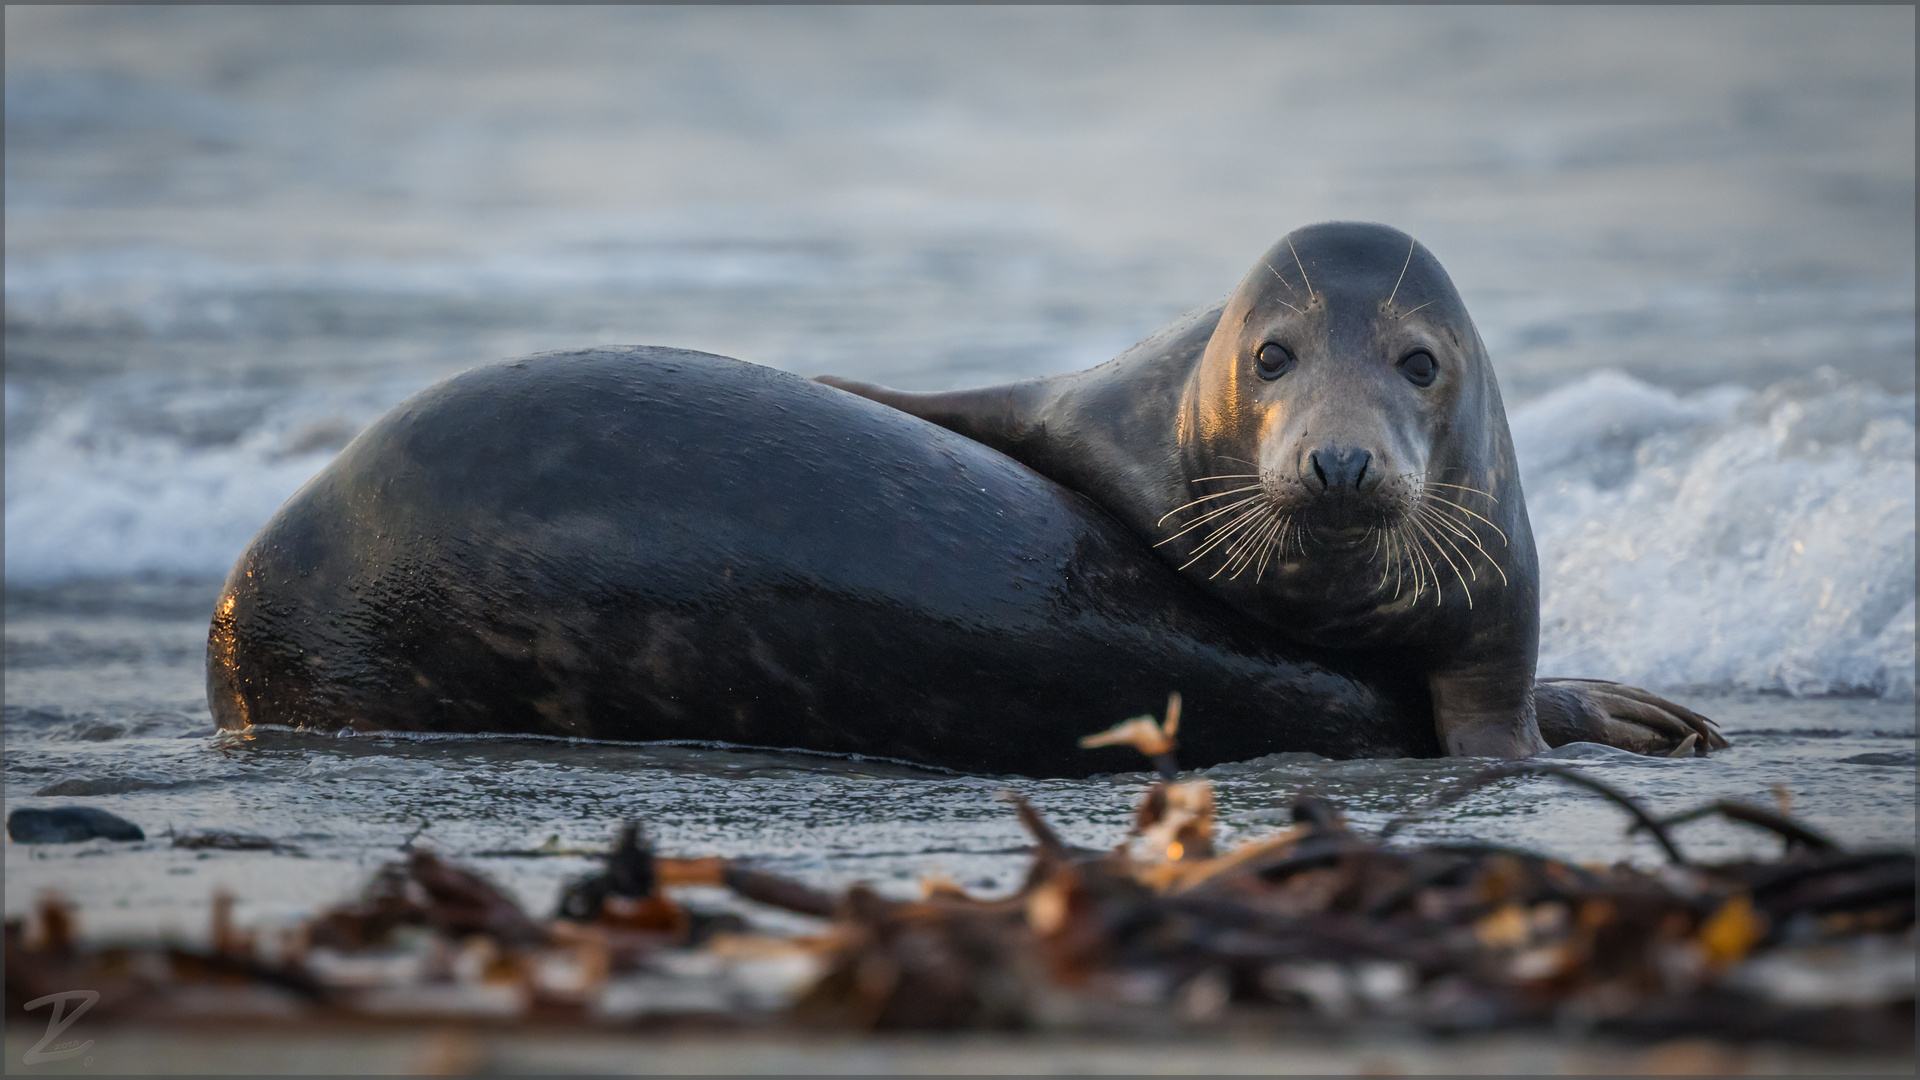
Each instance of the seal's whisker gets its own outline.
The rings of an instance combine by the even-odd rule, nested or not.
[[[1420,500],[1419,509],[1423,512],[1438,516],[1459,526],[1471,530],[1473,524],[1460,514],[1458,504],[1444,503],[1429,493]]]
[[[1260,499],[1260,491],[1249,488],[1253,493],[1231,492],[1221,494],[1229,495],[1238,494],[1240,497],[1228,503],[1206,509],[1204,513],[1188,522],[1187,527],[1203,523],[1212,518],[1233,509],[1245,506]]]
[[[1405,273],[1410,265],[1411,258],[1417,242],[1410,236],[1409,250],[1400,273],[1385,305],[1387,309],[1391,310],[1399,285],[1403,282]]]
[[[1429,480],[1420,480],[1421,485],[1428,487],[1442,487],[1456,489],[1481,495],[1496,503],[1500,502],[1495,496],[1484,490],[1463,485],[1453,484]]]
[[[1467,566],[1470,577],[1477,582],[1477,572],[1472,561],[1449,533],[1453,531],[1449,523],[1437,518],[1429,507],[1423,506],[1418,509],[1416,517],[1431,527],[1430,531],[1433,538],[1451,548]]]
[[[1424,593],[1425,579],[1410,538],[1403,525],[1399,536],[1402,558],[1408,572],[1413,579],[1413,587],[1410,602],[1416,604]]]
[[[1508,538],[1500,527],[1485,517],[1459,504],[1428,492],[1422,501],[1434,505],[1433,509],[1437,512],[1452,516],[1457,513],[1473,518],[1493,529],[1504,546],[1508,544]],[[1468,523],[1461,521],[1463,525]]]
[[[1435,552],[1441,555],[1455,574],[1466,596],[1469,609],[1473,608],[1473,599],[1471,589],[1466,576],[1462,574],[1459,567],[1427,526],[1415,518],[1414,525],[1432,545]]]
[[[1430,514],[1433,520],[1439,522],[1459,536],[1473,545],[1488,562],[1500,577],[1503,585],[1507,584],[1507,578],[1498,561],[1481,544],[1472,530],[1443,511],[1422,502],[1421,512]]]
[[[1435,301],[1429,301],[1404,312],[1396,317],[1396,321],[1403,319],[1409,315],[1433,303]]]
[[[1229,455],[1222,454],[1218,455],[1221,460],[1238,462],[1255,468],[1259,468],[1257,463]]]
[[[1496,532],[1504,546],[1509,543],[1505,533],[1493,522],[1481,515],[1461,505],[1436,494],[1428,493],[1426,498],[1453,508],[1469,515],[1486,524]]]
[[[1283,284],[1287,286],[1290,292],[1297,294],[1298,290],[1293,287],[1290,282],[1281,275],[1279,271],[1271,266],[1271,263],[1266,261],[1263,257],[1263,263],[1275,276]],[[1294,308],[1292,305],[1288,304],[1284,301],[1278,301],[1277,296],[1275,299],[1291,310],[1293,310],[1297,313],[1305,315],[1298,308]],[[1311,299],[1311,290],[1308,295]],[[1303,275],[1303,281],[1304,279],[1304,273]]]
[[[1214,480],[1254,478],[1252,479],[1258,479],[1260,474],[1223,474],[1212,476],[1196,477],[1188,482],[1192,483]]]
[[[1156,522],[1157,525],[1164,525],[1167,519],[1172,517],[1184,510],[1204,502],[1260,489],[1261,485],[1256,484],[1233,489],[1205,496],[1191,501],[1169,512]]]
[[[1250,558],[1253,551],[1258,549],[1250,546],[1257,537],[1267,517],[1273,514],[1272,506],[1261,507],[1262,516],[1233,543],[1226,548],[1221,566],[1209,578],[1210,580],[1241,562],[1243,554]],[[1235,570],[1229,580],[1239,577],[1239,570]]]
[[[1389,534],[1387,529],[1383,527],[1376,530],[1374,550],[1369,559],[1371,563],[1376,556],[1380,560],[1382,567],[1382,576],[1374,588],[1375,592],[1383,590],[1390,572],[1393,568],[1392,553],[1389,544]]]
[[[1471,543],[1486,557],[1491,559],[1491,555],[1479,543],[1471,528],[1471,523],[1458,518],[1446,511],[1423,501],[1415,511],[1428,520],[1442,526],[1450,533]]]
[[[1207,538],[1195,552],[1195,557],[1205,554],[1209,550],[1231,536],[1260,514],[1263,507],[1258,504],[1244,509],[1226,524],[1211,531]]]
[[[1214,518],[1258,500],[1261,496],[1257,492],[1220,507],[1214,508],[1189,522],[1180,530],[1152,546],[1158,547],[1166,544]]]
[[[1292,515],[1288,513],[1275,513],[1272,527],[1267,529],[1267,535],[1260,543],[1260,569],[1254,572],[1254,580],[1258,581],[1263,573],[1267,573],[1267,563],[1271,563],[1276,555],[1285,555],[1279,546],[1286,540],[1286,528],[1292,527]]]
[[[1229,575],[1229,581],[1237,579],[1239,572],[1235,567],[1240,563],[1242,554],[1249,550],[1247,546],[1259,533],[1264,523],[1264,517],[1240,535],[1236,541],[1225,549],[1221,564],[1208,578],[1211,580],[1230,570],[1235,571]]]
[[[1401,525],[1402,537],[1409,555],[1409,561],[1415,577],[1415,588],[1412,602],[1416,604],[1424,594],[1425,586],[1430,578],[1439,592],[1437,575],[1429,572],[1433,569],[1431,561],[1426,555],[1423,547],[1412,533],[1407,519],[1402,519]]]
[[[1281,515],[1277,527],[1272,530],[1264,545],[1264,550],[1256,574],[1256,585],[1263,576],[1265,570],[1269,564],[1277,565],[1284,557],[1284,546],[1292,518],[1287,515]]]
[[[1291,522],[1291,516],[1280,516],[1263,545],[1263,552],[1256,573],[1256,585],[1260,582],[1268,565],[1277,551],[1281,551],[1284,545],[1287,527]],[[1276,533],[1278,537],[1278,546],[1275,542]]]
[[[1215,547],[1244,529],[1251,523],[1258,520],[1265,507],[1255,506],[1245,511],[1231,522],[1213,533],[1179,569],[1183,570],[1191,566]]]
[[[1229,553],[1222,566],[1212,577],[1230,569],[1229,580],[1237,580],[1253,562],[1260,550],[1258,539],[1270,525],[1270,520],[1264,520],[1245,532]]]
[[[1317,544],[1317,538],[1313,532],[1313,521],[1309,518],[1303,520],[1300,532],[1300,539],[1302,546],[1300,550],[1303,556],[1305,555],[1305,549],[1304,544],[1307,539],[1314,539]]]
[[[1399,527],[1396,522],[1395,528],[1386,534],[1390,564],[1394,574],[1394,592],[1392,598],[1397,600],[1402,590],[1404,575],[1404,568],[1400,557],[1399,538]]]
[[[1287,239],[1291,251],[1302,274],[1303,280],[1308,290],[1308,296],[1310,304],[1315,300],[1314,292],[1308,275],[1293,243],[1290,236]]]
[[[1412,601],[1416,605],[1424,594],[1426,580],[1420,548],[1403,522],[1402,533],[1403,549],[1407,556],[1407,560],[1414,576],[1414,590]]]
[[[1435,565],[1424,544],[1416,537],[1414,548],[1416,553],[1425,564],[1428,578],[1434,585],[1436,593],[1436,606],[1440,606],[1444,600],[1443,588]],[[1419,523],[1411,519],[1407,519],[1410,526],[1416,529],[1420,528]]]
[[[1252,566],[1266,548],[1267,542],[1284,517],[1271,507],[1268,507],[1267,519],[1263,527],[1258,526],[1249,534],[1250,540],[1233,575],[1235,579],[1248,568]]]

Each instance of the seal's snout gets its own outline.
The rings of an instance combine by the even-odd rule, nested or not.
[[[1308,455],[1309,475],[1304,477],[1309,487],[1321,494],[1365,491],[1377,483],[1377,470],[1371,469],[1372,455],[1369,451],[1356,447],[1332,446],[1313,451]]]

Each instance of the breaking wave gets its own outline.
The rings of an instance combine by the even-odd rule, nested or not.
[[[1542,564],[1542,673],[1612,678],[1656,687],[1717,686],[1797,695],[1860,694],[1911,700],[1914,686],[1914,397],[1843,382],[1830,372],[1757,391],[1727,386],[1682,396],[1616,372],[1600,371],[1514,408],[1510,416]],[[16,584],[144,574],[222,576],[259,526],[357,430],[403,392],[391,387],[349,398],[311,392],[264,406],[208,399],[199,416],[246,416],[242,430],[212,430],[188,417],[140,431],[99,397],[38,413],[30,431],[9,443],[6,467],[6,580]]]
[[[1754,392],[1727,386],[1683,397],[1610,371],[1565,385],[1519,408],[1511,419],[1542,565],[1542,673],[1604,677],[1653,686],[1725,686],[1795,695],[1862,694],[1912,700],[1915,668],[1915,398],[1842,381],[1830,371]]]

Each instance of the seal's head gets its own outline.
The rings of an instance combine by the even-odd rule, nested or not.
[[[1328,223],[1296,230],[1268,250],[1230,297],[1186,392],[1180,432],[1182,471],[1193,481],[1192,502],[1164,518],[1168,544],[1234,602],[1283,618],[1302,605],[1326,615],[1392,606],[1472,604],[1503,577],[1501,548],[1510,542],[1512,510],[1520,505],[1508,433],[1484,347],[1453,284],[1434,256],[1404,232],[1376,224]],[[1361,562],[1378,572],[1356,573]]]

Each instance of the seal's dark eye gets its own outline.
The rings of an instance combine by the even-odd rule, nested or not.
[[[1294,357],[1284,346],[1271,342],[1261,345],[1257,353],[1257,370],[1261,377],[1269,380],[1276,379],[1290,370],[1294,363]]]
[[[1400,367],[1404,375],[1417,386],[1426,387],[1433,383],[1437,374],[1437,364],[1432,355],[1423,349],[1410,354],[1400,362]]]

